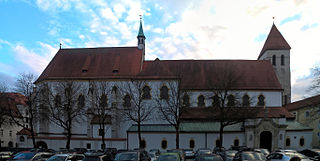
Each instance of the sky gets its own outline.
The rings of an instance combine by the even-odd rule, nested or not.
[[[136,46],[139,26],[139,15],[142,15],[143,26],[146,39],[146,60],[153,60],[157,57],[161,60],[182,59],[243,59],[256,60],[262,48],[273,23],[275,24],[291,47],[291,69],[292,101],[303,99],[313,94],[308,90],[312,82],[311,69],[319,64],[320,58],[319,44],[320,40],[320,0],[314,0],[145,0],[139,1],[131,0],[19,0],[0,0],[0,82],[5,82],[10,88],[20,73],[34,73],[38,77],[59,49],[59,43],[64,48],[106,47],[121,46]]]

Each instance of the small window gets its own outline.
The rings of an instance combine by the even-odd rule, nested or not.
[[[221,144],[220,139],[217,139],[215,144],[217,148],[218,147],[221,147]]]
[[[275,65],[276,65],[276,56],[274,54],[272,57],[272,64]]]
[[[4,132],[2,128],[0,131],[0,135],[3,136],[3,132]]]
[[[9,136],[12,136],[12,131],[9,131]]]
[[[131,107],[131,98],[128,94],[124,96],[126,97],[123,98],[123,107]]]
[[[99,102],[100,107],[107,107],[108,105],[108,99],[106,94],[102,94],[100,97],[100,104]]]
[[[291,145],[291,141],[290,138],[286,138],[285,144],[287,148],[288,147]]]
[[[146,147],[146,141],[145,140],[141,140],[141,144],[140,142],[141,146],[141,148],[145,149]]]
[[[113,86],[112,91],[114,94],[118,94],[117,93],[118,90],[116,86]]]
[[[22,136],[20,136],[20,142],[24,142],[25,140],[26,139]]]
[[[310,112],[308,111],[305,112],[305,116],[306,118],[310,117]]]
[[[284,55],[281,55],[281,65],[285,65],[284,59]]]
[[[237,147],[239,146],[239,139],[236,138],[234,141],[234,146]]]
[[[165,99],[165,100],[169,99],[168,91],[169,91],[167,87],[166,86],[162,86],[160,90],[160,99]]]
[[[91,149],[91,143],[87,143],[86,147],[88,148],[86,149]]]
[[[265,104],[265,97],[262,95],[261,94],[258,98],[258,106],[264,106]]]
[[[183,106],[185,107],[189,107],[190,105],[190,100],[188,95],[186,93],[183,97]]]
[[[80,94],[82,95],[79,95],[78,100],[78,106],[82,108],[85,106],[85,99],[84,95]]]
[[[205,107],[205,97],[202,95],[201,94],[198,98],[198,107]]]
[[[232,107],[235,106],[235,97],[232,95],[228,95],[227,98],[228,101],[227,104],[228,107]]]
[[[60,95],[56,95],[54,102],[55,100],[55,106],[57,107],[61,106],[61,96]]]
[[[305,140],[302,136],[299,141],[299,145],[302,146],[304,146],[305,142]]]
[[[284,105],[288,104],[288,96],[286,94],[284,97]]]
[[[252,141],[253,139],[253,135],[251,133],[249,136],[249,141]]]
[[[192,150],[195,146],[195,142],[192,138],[189,142],[189,146]]]
[[[103,136],[104,134],[104,130],[102,129],[98,129],[98,132],[99,136]]]
[[[161,147],[162,149],[166,149],[167,147],[167,140],[162,140],[161,143]]]
[[[249,107],[250,105],[250,100],[249,102],[250,97],[246,94],[242,97],[242,106],[245,107]]]
[[[282,140],[283,136],[283,134],[280,134],[280,135],[279,139]]]
[[[220,97],[218,95],[214,95],[216,96],[213,96],[213,100],[212,105],[214,107],[220,107]]]
[[[151,99],[151,95],[150,92],[151,90],[149,86],[144,86],[142,90],[143,90],[142,93],[143,91],[142,95],[142,99]]]

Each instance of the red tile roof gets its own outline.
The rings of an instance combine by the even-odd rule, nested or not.
[[[239,78],[239,79],[233,89],[251,90],[282,90],[281,86],[276,76],[272,66],[269,61],[245,60],[157,60],[153,61],[145,61],[143,65],[143,70],[138,74],[138,78],[155,79],[167,79],[178,78],[180,74],[182,89],[196,89],[200,90],[205,89],[209,89],[217,84],[221,83],[222,79],[224,78],[227,71],[234,74],[234,76]]]
[[[38,139],[42,139],[55,140],[67,140],[67,138],[62,136],[63,137],[57,136],[50,137],[46,136],[37,136],[34,138]],[[101,137],[96,138],[88,137],[71,137],[71,140],[97,140],[97,141],[101,140]],[[125,141],[128,139],[124,138],[106,138],[103,140],[110,141]]]
[[[197,119],[204,120],[215,120],[216,117],[220,115],[219,114],[217,111],[218,110],[213,110],[213,108],[207,107],[190,107],[192,108],[188,108],[184,113],[183,112],[182,119],[187,120],[199,120]],[[284,108],[282,107],[266,107],[266,109],[263,108],[263,107],[248,107],[252,109],[253,108],[256,110],[256,116],[253,117],[258,118],[264,118],[266,112],[268,118],[283,118],[281,117],[290,118],[294,118],[294,115],[293,115]],[[238,108],[243,108],[241,107],[235,107]]]
[[[319,105],[320,103],[320,95],[315,96],[311,97],[310,97],[302,100],[291,103],[284,106],[288,111],[292,111],[297,110],[301,108],[306,107],[317,105]]]
[[[17,107],[17,105],[26,105],[27,98],[21,94],[17,93],[1,93],[0,96],[0,109],[3,110],[7,111],[9,113],[10,109],[13,113],[13,116],[16,117],[20,117],[21,115]]]
[[[106,48],[84,48],[64,49],[60,49],[37,80],[36,83],[44,80],[55,79],[87,79],[120,78],[131,77],[141,71],[142,51],[135,47],[108,47]]]
[[[31,133],[29,128],[28,130],[24,128],[18,132],[17,131],[17,135],[26,135],[31,136]],[[36,134],[35,132],[34,134]]]
[[[287,42],[277,28],[274,24],[273,25],[268,36],[262,49],[258,58],[258,59],[263,55],[265,51],[270,50],[288,49],[291,49],[290,45]]]

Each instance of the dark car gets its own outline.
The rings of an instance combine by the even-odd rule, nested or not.
[[[131,151],[119,153],[116,155],[114,161],[151,161],[151,159],[147,152],[143,150],[137,150],[135,151]]]
[[[311,159],[311,160],[320,161],[320,149],[305,149],[299,152],[302,154],[303,154]]]
[[[21,153],[20,153],[14,156],[12,160],[15,161],[28,161],[32,159],[36,154],[36,152],[23,152]]]
[[[239,151],[235,156],[233,159],[233,161],[265,161],[266,159],[266,157],[261,152],[253,151]]]
[[[222,157],[220,155],[216,154],[203,154],[205,155],[200,155],[195,158],[195,161],[223,161]]]
[[[84,161],[109,161],[112,159],[108,158],[110,157],[102,153],[91,153],[89,154],[85,154],[85,157],[81,160]]]
[[[193,149],[184,149],[185,154],[186,158],[186,159],[190,159],[191,157],[191,159],[195,158],[195,151],[194,153]]]

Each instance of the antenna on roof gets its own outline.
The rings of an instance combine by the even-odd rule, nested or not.
[[[142,15],[139,15],[140,19],[141,22],[142,19]]]
[[[62,45],[60,42],[60,50],[62,46]]]
[[[273,25],[274,23],[275,17],[272,17],[273,21]]]

